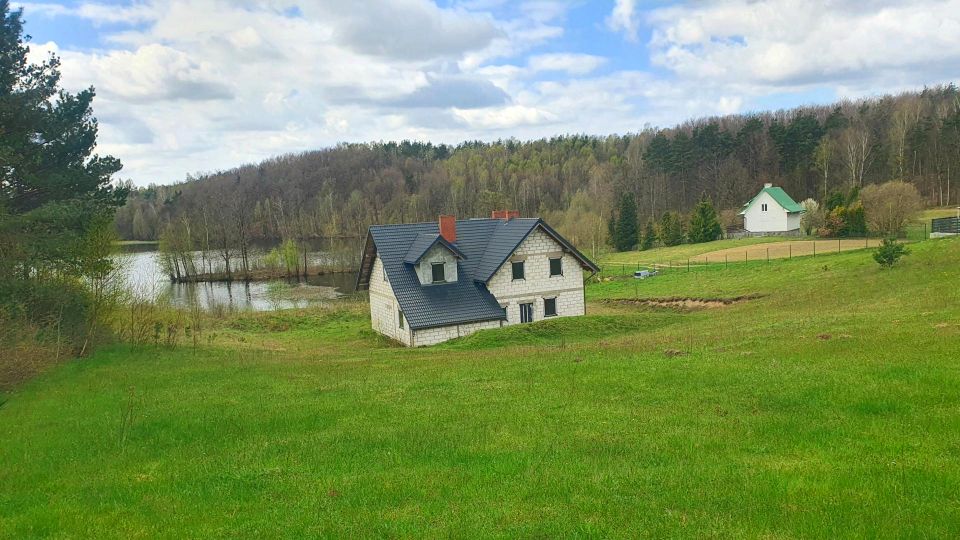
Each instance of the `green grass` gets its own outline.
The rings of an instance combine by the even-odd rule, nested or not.
[[[914,243],[911,254],[892,270],[881,270],[864,251],[671,273],[649,280],[616,279],[587,287],[590,316],[485,332],[432,348],[410,350],[394,346],[372,333],[363,306],[238,316],[211,330],[210,344],[197,350],[115,346],[59,367],[7,396],[0,412],[0,537],[306,537],[768,537],[958,537],[960,521],[960,239]],[[749,294],[764,296],[724,308],[684,312],[609,302],[631,298],[731,297]]]
[[[951,207],[927,209],[923,211],[917,219],[921,221],[926,221],[929,226],[929,221],[936,218],[953,217],[957,217],[957,206]]]
[[[741,247],[759,244],[788,241],[801,241],[796,238],[770,236],[768,237],[753,237],[736,240],[730,239],[694,244],[685,244],[668,247],[658,247],[644,251],[613,252],[602,256],[598,262],[600,266],[613,264],[617,265],[624,264],[631,265],[640,262],[650,264],[684,261],[702,254],[725,249]]]

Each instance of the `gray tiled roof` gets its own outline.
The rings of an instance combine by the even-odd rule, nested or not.
[[[441,242],[463,257],[458,262],[458,282],[425,286],[420,284],[411,261],[419,260],[423,253],[436,243],[439,230],[437,223],[378,225],[370,227],[367,245],[374,248],[382,261],[389,281],[402,311],[411,328],[418,329],[480,321],[505,319],[505,312],[496,299],[487,289],[486,283],[528,235],[539,225],[560,242],[587,268],[597,272],[597,267],[557,234],[554,230],[537,218],[516,218],[511,220],[489,219],[457,220],[456,225],[456,242],[450,246],[440,237]],[[358,286],[368,283],[369,276],[361,275],[358,279]]]
[[[442,245],[452,252],[456,257],[463,259],[467,257],[453,244],[449,243],[447,240],[438,234],[419,233],[411,245],[403,261],[409,264],[414,264],[418,263],[425,253],[438,243]]]

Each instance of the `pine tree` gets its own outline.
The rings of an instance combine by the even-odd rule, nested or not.
[[[115,209],[126,199],[126,190],[110,186],[111,176],[122,167],[116,158],[94,155],[98,126],[90,110],[95,91],[91,88],[73,95],[60,89],[59,59],[53,55],[41,64],[29,64],[27,40],[23,33],[22,10],[10,10],[9,0],[0,0],[0,164],[0,279],[12,277],[41,277],[46,274],[62,276],[81,276],[102,271],[107,263],[109,244],[94,239],[104,238],[101,228],[110,228]]]
[[[681,244],[684,236],[682,222],[678,213],[669,211],[662,216],[660,224],[660,231],[659,236],[661,243],[665,246],[673,246]]]
[[[689,243],[702,243],[716,240],[722,235],[722,230],[715,210],[711,201],[704,195],[697,205],[690,219],[688,234]]]
[[[637,243],[637,212],[635,200],[631,194],[625,194],[621,199],[618,214],[618,218],[614,233],[614,245],[617,251],[628,251],[633,249]]]
[[[648,250],[652,248],[656,240],[655,224],[652,218],[647,221],[640,240],[640,250]]]

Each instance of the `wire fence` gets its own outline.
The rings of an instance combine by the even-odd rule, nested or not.
[[[795,257],[816,257],[848,251],[874,248],[880,245],[883,239],[874,237],[863,237],[859,238],[846,238],[787,241],[772,243],[762,243],[714,251],[685,258],[667,257],[661,258],[655,257],[633,263],[621,262],[609,262],[601,265],[601,271],[598,275],[599,279],[618,276],[633,275],[638,272],[656,272],[660,274],[668,272],[687,272],[701,268],[721,266],[726,267],[736,264],[755,262],[769,262],[793,259]],[[909,235],[903,235],[899,241],[909,241]]]

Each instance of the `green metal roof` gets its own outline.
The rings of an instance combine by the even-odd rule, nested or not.
[[[789,213],[801,212],[804,210],[802,206],[793,200],[782,188],[774,186],[775,187],[765,187],[753,198],[742,207],[742,215],[762,193],[767,193],[782,207]]]

